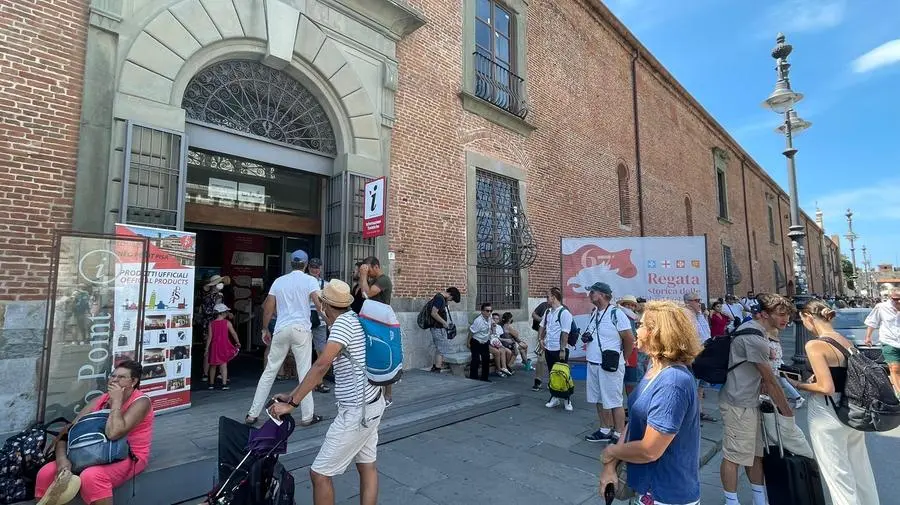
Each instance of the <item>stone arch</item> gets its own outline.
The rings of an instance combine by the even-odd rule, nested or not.
[[[341,50],[314,22],[291,6],[278,0],[235,0],[231,2],[211,2],[207,0],[179,0],[162,9],[154,7],[126,50],[119,77],[118,90],[122,93],[167,106],[180,108],[184,89],[192,76],[209,64],[225,59],[252,56],[259,58],[264,64],[289,73],[323,98],[323,105],[332,110],[335,129],[340,131],[339,149],[373,159],[382,159],[380,122],[376,117],[376,107],[358,75]]]

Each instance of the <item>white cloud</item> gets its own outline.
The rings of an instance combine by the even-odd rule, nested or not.
[[[844,20],[847,4],[846,0],[781,0],[767,12],[767,25],[786,33],[811,32],[832,28],[841,24]]]
[[[864,73],[872,71],[881,67],[888,66],[893,64],[900,63],[900,39],[896,39],[885,43],[877,47],[855,59],[852,64],[853,71],[857,73]]]

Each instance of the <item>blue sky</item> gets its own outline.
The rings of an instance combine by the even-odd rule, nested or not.
[[[783,31],[794,48],[790,58],[792,87],[806,96],[795,108],[800,116],[814,124],[795,138],[799,199],[804,210],[813,217],[818,203],[824,213],[826,232],[842,234],[842,249],[849,256],[845,210],[852,207],[854,230],[861,237],[857,245],[857,264],[862,264],[861,245],[866,245],[873,263],[900,263],[900,65],[900,0],[603,0],[616,15],[781,186],[787,188],[786,162],[782,154],[784,137],[774,132],[781,118],[759,105],[773,89],[776,78],[771,52],[777,32]]]

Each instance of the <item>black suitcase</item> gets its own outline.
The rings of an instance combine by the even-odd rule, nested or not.
[[[770,505],[826,505],[822,481],[818,465],[815,460],[800,455],[796,455],[784,449],[782,445],[777,414],[775,420],[777,446],[769,446],[764,420],[761,415],[762,432],[764,443],[763,465],[766,489]],[[764,404],[763,411],[769,406],[770,412],[774,412],[774,406]]]

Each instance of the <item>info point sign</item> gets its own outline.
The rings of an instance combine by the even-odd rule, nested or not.
[[[706,240],[704,236],[684,237],[626,237],[604,238],[564,238],[561,243],[562,271],[562,284],[565,304],[575,316],[590,314],[592,306],[588,297],[590,286],[597,282],[604,282],[611,287],[614,300],[627,295],[652,299],[669,299],[682,300],[684,293],[698,292],[702,300],[708,300]]]

